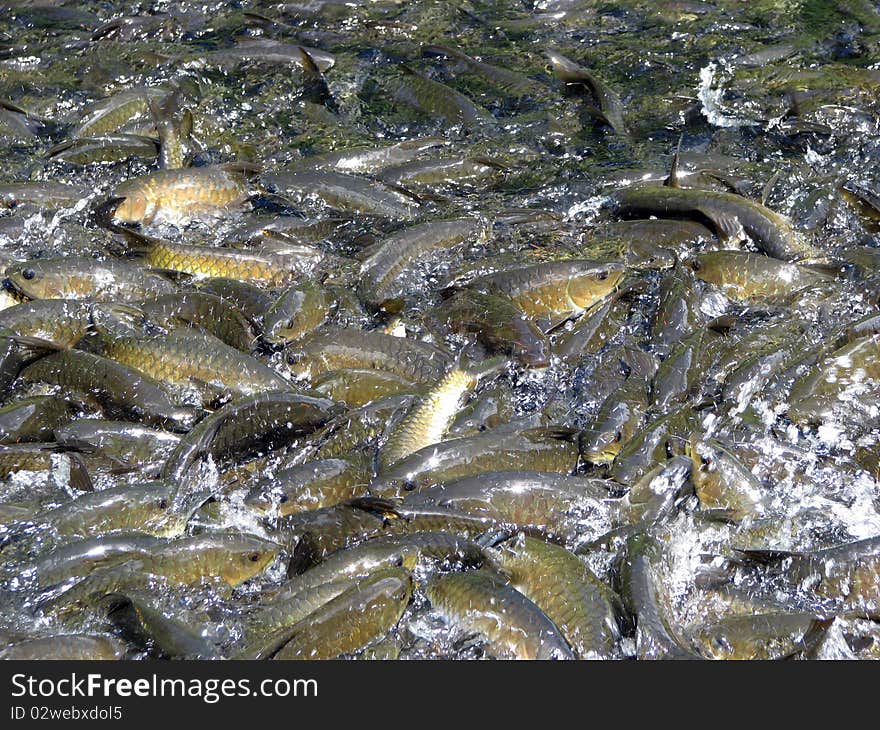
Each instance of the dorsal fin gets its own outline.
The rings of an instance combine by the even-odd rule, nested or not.
[[[473,162],[502,171],[507,171],[511,168],[496,160],[485,156],[476,156],[468,158],[468,159]]]
[[[183,137],[188,138],[192,135],[194,124],[193,115],[191,109],[185,109],[181,117],[180,124],[180,132]]]
[[[302,47],[298,45],[298,50],[300,54],[304,71],[312,75],[320,76],[320,70],[310,54]]]
[[[221,164],[216,166],[228,172],[242,174],[249,178],[263,172],[263,167],[259,164],[243,161],[234,161]]]
[[[765,206],[770,193],[778,180],[780,176],[780,171],[776,171],[770,178],[762,189],[761,204]]]
[[[664,182],[664,186],[672,188],[680,188],[678,173],[679,158],[682,139],[681,135],[680,137],[671,163],[669,174]]]

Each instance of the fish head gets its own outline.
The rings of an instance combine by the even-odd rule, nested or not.
[[[31,299],[65,298],[65,285],[66,278],[60,272],[56,272],[45,266],[39,261],[34,260],[13,265],[6,269],[4,283],[20,294]]]
[[[582,436],[581,452],[586,460],[595,465],[610,464],[622,450],[624,433],[618,428],[601,428],[594,431],[585,432]]]
[[[113,200],[118,201],[112,214],[112,220],[117,223],[128,224],[148,224],[152,221],[155,214],[156,204],[146,195],[133,192],[129,194],[121,194]]]
[[[276,543],[251,535],[242,535],[228,542],[226,549],[226,559],[220,563],[220,576],[229,586],[235,586],[261,573],[278,555],[281,547]]]
[[[251,489],[244,498],[244,504],[262,514],[266,514],[275,510],[277,506],[287,500],[286,495],[279,495],[274,498],[271,490],[258,486]]]
[[[692,473],[692,479],[696,482],[702,480],[713,464],[711,450],[706,443],[701,440],[697,434],[693,434],[688,441],[685,447],[685,453],[691,460],[693,464]]]
[[[587,309],[613,291],[621,280],[624,273],[624,266],[617,264],[610,264],[595,267],[586,272],[573,276],[569,281],[567,287],[569,297],[572,303],[580,309]]]
[[[183,533],[189,520],[189,515],[183,514],[174,508],[173,488],[167,484],[160,487],[154,487],[144,493],[144,499],[140,501],[137,507],[143,515],[145,523],[150,529],[151,533],[159,537],[174,538]]]
[[[711,252],[698,253],[691,256],[687,259],[686,264],[694,273],[696,277],[702,281],[717,285],[723,284],[722,273],[719,267],[722,259],[714,254],[722,252]]]

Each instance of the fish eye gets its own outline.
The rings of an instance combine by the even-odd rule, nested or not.
[[[296,356],[292,354],[288,354],[286,357],[286,361],[288,365],[292,365],[296,364]]]
[[[614,439],[615,443],[619,443],[622,439],[623,435],[621,431],[617,431],[615,434],[615,438]]]
[[[36,274],[34,270],[30,268],[25,268],[27,269],[22,270],[22,278],[26,280],[31,280],[35,278]]]
[[[710,457],[702,456],[701,457],[701,464],[708,467],[712,464],[712,460]]]
[[[603,281],[607,279],[609,275],[607,271],[603,271],[598,273],[596,278],[600,281]]]
[[[160,510],[164,510],[168,507],[168,503],[166,498],[162,498],[157,501],[157,506]]]
[[[290,500],[289,499],[288,495],[284,494],[281,494],[278,500],[279,504],[283,504]]]
[[[695,271],[699,271],[701,267],[700,263],[698,260],[694,259],[690,263],[691,268]]]
[[[258,562],[260,558],[260,553],[258,552],[253,552],[248,555],[248,560],[252,562]]]
[[[671,445],[669,441],[666,441],[664,445],[665,449],[666,457],[667,459],[671,459],[674,455]]]

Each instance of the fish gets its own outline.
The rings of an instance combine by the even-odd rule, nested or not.
[[[685,266],[677,265],[663,276],[660,287],[658,309],[652,324],[651,341],[655,348],[670,348],[706,323],[707,318],[701,311],[702,296],[698,290],[692,269]]]
[[[483,564],[484,550],[471,539],[440,531],[420,531],[397,535],[382,535],[333,552],[300,574],[291,576],[271,601],[255,610],[253,617],[256,625],[266,628],[277,628],[297,621],[319,606],[323,596],[339,588],[330,589],[326,584],[338,584],[369,575],[377,570],[398,566],[413,570],[421,563],[435,561],[450,565],[477,567]]]
[[[423,384],[433,384],[444,374],[451,361],[451,357],[439,347],[415,340],[397,337],[373,330],[367,331],[351,328],[328,328],[315,332],[298,342],[291,348],[288,360],[292,372],[298,376],[313,378],[324,373],[345,368],[381,370]]]
[[[569,260],[541,263],[519,269],[501,272],[476,279],[470,286],[484,292],[502,294],[508,297],[529,317],[539,321],[550,320],[542,329],[547,330],[569,317],[579,315],[598,303],[612,292],[623,276],[623,266],[613,263],[604,263],[585,260]]]
[[[824,619],[808,613],[781,613],[759,613],[752,615],[723,617],[717,621],[700,626],[694,632],[696,638],[712,658],[723,660],[774,660],[783,659],[807,652],[821,640],[831,623],[831,619]]]
[[[14,265],[6,269],[5,275],[15,289],[31,299],[83,300],[94,301],[134,301],[174,292],[178,288],[169,279],[129,261],[110,259],[102,261],[88,257],[69,256],[56,258],[38,259]]]
[[[159,382],[130,367],[101,356],[79,350],[67,350],[49,355],[26,367],[19,376],[24,382],[42,382],[56,385],[72,393],[95,398],[105,407],[111,410],[143,421],[148,425],[167,427],[173,430],[188,430],[194,425],[197,415],[192,408],[175,404]]]
[[[726,519],[740,521],[747,517],[762,517],[767,509],[767,499],[758,480],[731,451],[715,440],[703,439],[694,434],[689,441],[687,451],[693,462],[691,473],[695,488],[701,507]]]
[[[806,259],[823,259],[823,253],[807,241],[788,219],[755,202],[731,193],[688,188],[677,188],[647,184],[641,184],[615,191],[611,196],[617,214],[626,217],[653,215],[666,218],[698,218],[700,222],[708,222],[723,239],[735,239],[744,233],[750,237],[758,248],[769,257],[788,262]]]
[[[102,599],[107,594],[138,587],[145,588],[152,582],[173,586],[180,586],[209,583],[232,588],[260,574],[279,554],[279,545],[256,536],[234,531],[215,531],[169,542],[149,554],[94,571],[83,579],[64,583],[59,590],[49,593],[37,606],[37,612],[44,614],[63,613]]]
[[[720,334],[710,327],[703,327],[679,342],[658,367],[650,389],[651,406],[659,412],[665,412],[678,403],[698,397],[708,371],[717,356]]]
[[[423,54],[445,56],[463,64],[473,73],[482,76],[508,94],[521,96],[547,94],[547,88],[525,76],[505,68],[489,64],[473,57],[456,48],[433,44],[422,47]]]
[[[609,472],[612,478],[621,483],[632,485],[647,474],[654,467],[677,455],[684,453],[688,437],[698,425],[699,414],[686,404],[676,408],[665,415],[648,420],[628,443],[623,446],[614,459]]]
[[[319,49],[269,38],[243,38],[233,47],[200,54],[197,59],[200,64],[227,66],[248,62],[263,64],[277,64],[291,66],[303,66],[304,62],[302,51],[306,52],[321,72],[325,72],[335,65],[336,60],[333,55]]]
[[[374,174],[386,168],[410,162],[423,153],[449,144],[448,140],[438,137],[421,137],[379,147],[360,147],[310,155],[304,158],[299,164],[303,167],[334,170],[338,172],[358,174]]]
[[[636,649],[638,658],[657,660],[698,660],[703,658],[685,637],[678,635],[674,618],[670,613],[669,597],[665,592],[659,570],[662,552],[657,540],[649,534],[638,532],[628,538],[620,571],[621,590],[620,594],[626,607],[636,622]]]
[[[399,620],[412,595],[413,581],[408,571],[397,568],[389,568],[374,573],[362,579],[292,626],[274,634],[252,658],[271,658],[279,660],[329,659],[356,652],[387,634]]]
[[[175,509],[174,496],[177,486],[166,483],[147,482],[141,485],[127,485],[86,493],[67,503],[37,515],[34,521],[50,526],[58,535],[85,537],[117,531],[127,532],[136,531],[159,537],[171,537],[182,534],[190,516],[188,512]]]
[[[385,514],[377,510],[375,502],[368,500],[368,505],[364,506],[360,497],[327,507],[284,515],[270,522],[271,535],[287,548],[292,554],[288,567],[288,575],[292,577],[302,573],[319,563],[328,556],[381,534],[385,525]]]
[[[253,357],[231,347],[212,335],[192,328],[174,330],[168,335],[149,338],[128,337],[111,339],[103,343],[103,354],[110,359],[136,369],[145,375],[165,384],[175,383],[181,385],[194,384],[213,393],[229,394],[233,397],[253,395],[262,392],[293,389],[292,385],[271,368]]]
[[[0,408],[0,443],[4,444],[47,441],[51,439],[55,429],[73,420],[77,412],[76,406],[67,400],[51,396],[36,396],[15,401]]]
[[[233,306],[243,313],[252,324],[262,320],[265,313],[270,307],[273,301],[270,295],[260,287],[255,284],[235,278],[225,277],[210,277],[193,282],[200,291],[217,297]],[[217,336],[221,334],[214,332]]]
[[[136,87],[121,91],[111,96],[92,103],[82,110],[79,122],[69,135],[74,139],[78,139],[117,132],[134,119],[148,116],[150,100],[162,100],[169,94],[169,90],[153,87]]]
[[[831,279],[827,273],[796,264],[788,263],[766,256],[738,251],[717,251],[696,255],[690,262],[690,266],[700,280],[716,285],[729,297],[737,301],[767,303],[788,303],[806,289],[817,286]]]
[[[409,188],[433,187],[447,185],[470,185],[487,184],[498,178],[509,168],[497,160],[483,156],[473,157],[453,157],[415,161],[386,168],[379,173],[380,179],[387,183]]]
[[[61,454],[54,443],[31,443],[27,444],[0,446],[0,479],[21,471],[34,472],[59,472],[58,477],[62,480],[66,479],[72,488],[79,491],[92,491],[94,486],[86,464],[77,454]]]
[[[566,331],[562,326],[556,330],[556,337],[550,346],[551,352],[566,362],[573,364],[581,361],[585,355],[595,354],[601,350],[617,332],[621,330],[629,316],[632,306],[625,296],[618,296],[619,291],[613,293],[602,302],[596,304],[590,311],[586,312],[573,323],[571,329]]]
[[[573,651],[559,630],[544,612],[520,593],[490,572],[482,571],[470,571],[459,573],[450,573],[433,579],[426,588],[426,593],[432,605],[445,619],[466,631],[476,633],[487,641],[489,651],[500,657],[522,660],[563,660],[576,658]]]
[[[591,71],[564,56],[558,51],[554,49],[548,49],[545,53],[556,77],[569,86],[581,85],[585,87],[596,100],[597,107],[588,109],[594,115],[619,135],[626,137],[629,132],[623,116],[624,108],[620,97]]]
[[[68,140],[53,146],[47,152],[47,157],[74,165],[85,166],[100,163],[115,162],[133,157],[148,160],[154,159],[158,153],[156,141],[150,137],[133,134],[110,133],[99,135],[81,137]]]
[[[875,615],[880,601],[878,594],[878,556],[880,552],[880,541],[876,536],[865,539],[842,543],[829,548],[809,551],[795,551],[752,549],[740,549],[737,554],[743,559],[770,566],[770,570],[780,575],[784,585],[795,587],[818,600],[840,610],[850,611],[869,617]]]
[[[635,376],[627,379],[619,390],[609,395],[600,408],[592,425],[584,434],[581,445],[581,451],[585,459],[594,464],[607,464],[613,461],[625,445],[631,441],[645,418],[648,407],[648,385],[646,381]]]
[[[91,191],[84,186],[53,181],[43,181],[41,182],[14,182],[0,184],[0,208],[11,208],[30,204],[53,210],[75,207],[82,201],[88,197]]]
[[[278,345],[300,339],[318,328],[329,318],[333,305],[333,301],[328,291],[323,287],[313,282],[307,281],[285,290],[263,316],[263,338]]]
[[[0,312],[0,327],[6,328],[17,335],[35,338],[54,344],[60,349],[73,347],[87,335],[91,317],[91,307],[89,303],[77,300],[51,299],[39,299],[21,303]]]
[[[441,83],[422,75],[405,64],[400,64],[401,77],[392,87],[391,94],[396,103],[409,106],[423,114],[443,119],[447,124],[461,126],[469,129],[484,126],[494,126],[496,120],[488,110],[478,105],[466,96]]]
[[[389,309],[389,300],[399,299],[408,289],[406,278],[416,263],[429,255],[436,255],[442,250],[455,247],[466,242],[485,243],[490,236],[490,229],[486,222],[476,217],[460,218],[426,222],[405,229],[384,239],[362,259],[360,267],[360,287],[365,298],[377,307]]]
[[[242,250],[165,241],[125,230],[124,234],[131,250],[143,255],[144,262],[152,268],[166,272],[178,272],[196,277],[231,279],[263,286],[286,286],[311,273],[324,261],[325,255],[321,250],[309,245],[297,245],[281,251],[273,249]]]
[[[802,426],[819,425],[826,422],[836,420],[846,423],[860,431],[870,426],[874,418],[871,408],[872,392],[876,381],[874,373],[874,353],[880,341],[880,335],[868,335],[855,339],[851,342],[829,352],[822,348],[813,367],[791,385],[786,412],[791,421]]]
[[[402,394],[377,398],[362,406],[337,417],[316,433],[313,454],[322,458],[330,458],[346,454],[355,449],[368,448],[382,437],[390,427],[401,419],[416,400],[414,394]]]
[[[396,427],[380,451],[380,468],[387,468],[419,450],[442,440],[455,414],[459,410],[462,400],[477,384],[477,377],[466,369],[454,368],[418,403]]]
[[[260,448],[276,447],[291,441],[298,435],[309,434],[325,424],[338,413],[339,407],[332,401],[287,390],[261,393],[232,401],[202,420],[180,440],[162,470],[162,478],[179,483],[191,466],[204,455],[212,455],[215,459],[240,457]]]
[[[510,580],[512,586],[542,609],[557,627],[580,659],[611,659],[620,634],[616,616],[621,611],[620,600],[580,559],[562,547],[520,534],[489,552],[491,562]]]
[[[22,575],[33,575],[39,585],[50,586],[60,583],[71,577],[85,577],[96,569],[123,562],[137,556],[148,554],[162,543],[164,539],[142,532],[120,532],[116,531],[78,539],[66,539],[56,547],[42,553],[32,561],[25,564]]]
[[[436,311],[438,317],[453,332],[460,334],[474,334],[490,353],[510,355],[528,367],[541,368],[548,366],[550,346],[543,332],[516,305],[509,297],[481,292],[467,288],[451,295]]]
[[[502,463],[499,470],[449,480],[422,488],[405,497],[403,507],[434,505],[474,515],[487,516],[499,523],[556,539],[568,534],[583,537],[585,533],[593,537],[603,534],[611,528],[613,502],[607,484],[601,480],[549,472],[509,469],[510,463]]]
[[[502,467],[509,469],[552,471],[567,475],[575,469],[579,456],[576,430],[547,427],[500,433],[491,430],[473,436],[456,438],[422,448],[381,471],[371,485],[371,491],[380,496],[396,496],[402,491],[425,488],[437,483],[498,470]]]
[[[184,147],[191,135],[193,126],[192,112],[188,109],[180,110],[181,94],[180,89],[176,89],[160,102],[153,99],[149,99],[149,109],[155,123],[159,144],[158,158],[160,168],[164,170],[179,169],[185,166],[185,151]]]
[[[411,196],[404,195],[396,189],[366,177],[325,170],[305,171],[266,173],[261,176],[261,182],[269,192],[279,194],[298,202],[318,201],[323,205],[344,212],[360,213],[398,220],[411,220],[417,217],[420,204]]]
[[[244,163],[228,163],[223,165],[194,168],[166,169],[128,180],[115,187],[111,195],[115,204],[112,216],[117,223],[148,225],[163,222],[183,225],[194,219],[221,217],[242,208],[250,196],[247,180],[248,175],[255,174],[256,169]]]
[[[291,514],[332,506],[361,495],[369,483],[372,471],[364,460],[356,458],[337,458],[312,460],[277,472],[269,478],[253,486],[243,500],[246,505],[263,511],[276,510],[281,517]]]
[[[386,397],[410,393],[419,395],[426,387],[400,375],[382,370],[347,368],[326,372],[312,380],[312,388],[328,398],[345,403],[351,407],[356,408]]]
[[[151,650],[152,654],[169,659],[212,660],[222,659],[222,656],[212,644],[199,633],[199,628],[188,625],[174,616],[169,615],[153,605],[151,596],[141,595],[134,591],[127,591],[126,594],[109,594],[103,597],[101,603],[107,610],[107,619],[134,645],[140,644]]]
[[[23,640],[0,649],[0,659],[25,661],[44,660],[77,661],[120,660],[126,656],[126,648],[123,642],[114,637],[100,634],[61,634]]]
[[[188,291],[158,297],[140,302],[136,305],[149,320],[168,330],[185,325],[200,328],[208,332],[228,345],[249,354],[255,346],[257,336],[253,325],[241,309],[227,299],[206,292]]]

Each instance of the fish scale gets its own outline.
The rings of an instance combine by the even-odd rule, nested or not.
[[[250,395],[264,391],[284,390],[289,387],[288,382],[273,370],[256,359],[233,348],[207,333],[186,329],[176,330],[169,335],[154,339],[116,338],[106,343],[104,353],[112,359],[135,368],[161,382],[182,384],[201,383],[239,395]]]

